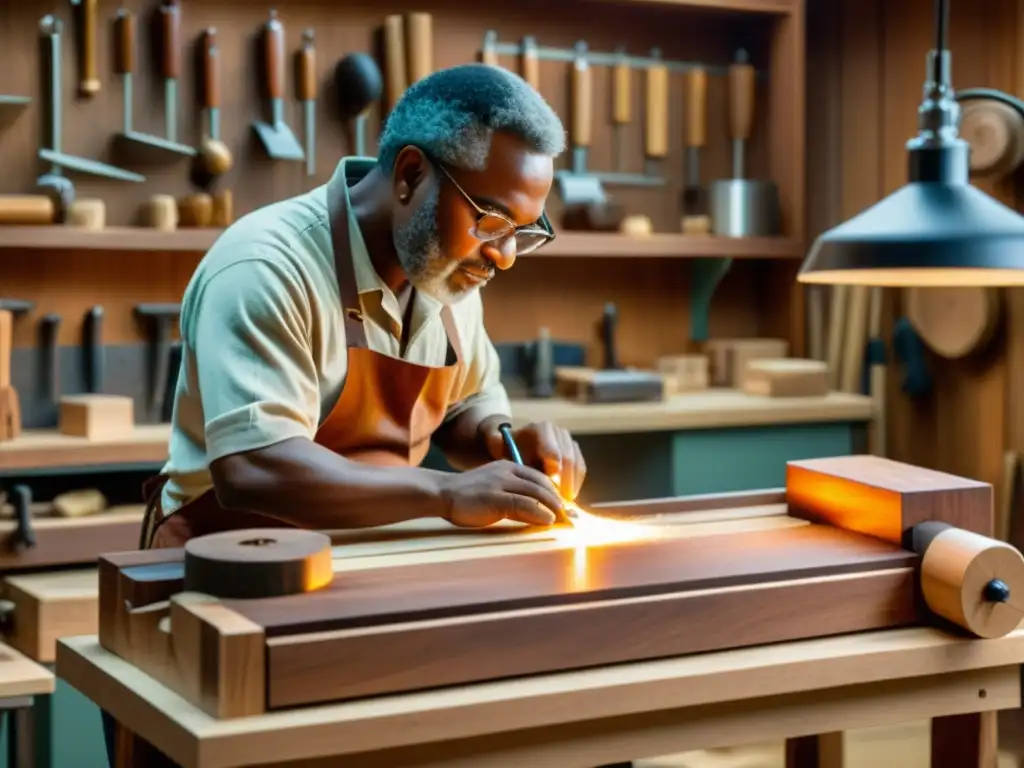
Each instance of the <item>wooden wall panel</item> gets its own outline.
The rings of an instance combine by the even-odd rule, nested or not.
[[[651,6],[635,7],[529,0],[495,9],[476,7],[471,14],[458,0],[346,2],[341,10],[327,0],[291,0],[278,6],[285,29],[289,67],[304,27],[315,27],[321,86],[337,60],[351,51],[373,51],[376,31],[386,13],[433,12],[436,68],[474,60],[485,30],[493,27],[505,43],[533,33],[542,45],[568,46],[582,37],[596,50],[611,50],[620,44],[638,55],[658,46],[667,58],[727,65],[736,46],[747,47],[756,66],[769,67],[767,45],[775,29],[769,18]],[[497,342],[531,339],[546,324],[558,338],[594,343],[594,325],[606,300],[620,304],[620,344],[623,360],[645,366],[658,355],[684,351],[689,328],[687,260],[535,259],[499,277],[486,293],[488,331]],[[265,0],[183,0],[184,75],[180,84],[180,140],[195,143],[200,135],[192,48],[205,27],[216,26],[223,69],[222,129],[237,162],[223,182],[234,191],[237,215],[325,182],[347,146],[325,97],[318,106],[317,176],[307,179],[301,164],[265,160],[249,124],[265,114],[253,67],[258,31],[274,4]],[[37,318],[49,311],[62,313],[61,344],[79,344],[82,314],[96,302],[105,306],[107,344],[142,342],[148,336],[130,314],[138,301],[178,301],[199,255],[121,252],[0,250],[0,296],[36,300],[36,311],[17,325],[16,344],[23,347],[37,344]],[[163,90],[151,66],[147,26],[155,4],[146,0],[99,0],[101,93],[88,103],[74,96],[78,73],[73,23],[68,4],[54,6],[64,21],[65,151],[115,163],[109,138],[121,125],[121,85],[111,68],[111,20],[121,4],[139,14],[139,65],[135,80],[135,128],[160,135],[163,130]],[[0,131],[0,193],[28,192],[41,169],[35,158],[41,127],[38,21],[53,8],[27,0],[0,1],[0,92],[31,96],[36,102]],[[790,317],[796,264],[736,264],[723,284],[711,310],[713,334],[769,334],[790,337],[796,326]],[[609,188],[609,192],[632,212],[650,215],[659,231],[677,231],[684,165],[682,77],[671,76],[669,183],[664,189]],[[140,185],[75,176],[79,196],[104,198],[112,226],[136,223],[140,203],[151,193],[189,193],[186,159],[163,166],[139,166],[150,178]],[[712,77],[709,88],[709,145],[701,161],[704,181],[727,175],[730,167],[724,77]],[[610,168],[612,139],[609,121],[608,71],[595,68],[595,132],[590,167]],[[542,62],[542,93],[563,117],[567,117],[567,64]],[[642,169],[642,75],[633,77],[634,122],[624,132],[631,171]],[[766,176],[769,154],[763,80],[749,162],[751,175]],[[288,72],[286,118],[301,138],[301,113]],[[372,151],[381,108],[374,106],[367,124]],[[801,208],[788,211],[786,219],[802,230]],[[801,29],[781,29],[800,45]],[[502,64],[515,67],[515,59],[502,57]],[[792,59],[798,49],[787,49],[782,55]],[[765,299],[764,280],[774,288]]]
[[[808,102],[841,93],[841,128],[833,152],[838,152],[840,210],[845,218],[906,183],[906,141],[916,134],[916,110],[922,96],[927,51],[931,48],[933,3],[928,0],[902,0],[898,4],[876,0],[818,0],[818,12],[810,14],[810,37],[828,33],[829,14],[819,8],[839,6],[839,50],[809,45],[808,71],[826,73],[809,81]],[[1016,290],[1008,293],[1007,328],[985,354],[962,361],[948,361],[929,354],[928,363],[936,386],[929,397],[913,400],[900,390],[901,372],[892,366],[891,347],[888,398],[888,449],[891,457],[999,484],[1002,472],[1002,455],[1005,445],[1024,446],[1024,300]],[[986,86],[1019,92],[1024,85],[1018,0],[991,0],[983,5],[953,2],[951,32],[954,88]],[[836,186],[836,179],[830,179],[827,162],[809,171],[810,198]],[[978,181],[978,186],[1007,204],[1016,203],[1012,184]],[[902,311],[899,292],[888,290],[885,337],[891,341],[892,320]],[[812,137],[827,121],[827,110],[819,109],[807,127]],[[833,223],[821,210],[811,222],[811,237]]]

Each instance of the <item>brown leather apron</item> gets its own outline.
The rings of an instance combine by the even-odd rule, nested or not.
[[[377,465],[409,466],[419,464],[427,454],[432,434],[441,425],[450,404],[462,358],[462,348],[450,306],[442,307],[441,318],[448,337],[447,361],[444,367],[423,366],[371,351],[367,345],[349,238],[349,222],[345,190],[338,184],[328,187],[328,206],[340,296],[345,312],[348,370],[339,399],[314,436],[316,442],[349,459]],[[252,512],[221,508],[212,489],[164,517],[159,499],[167,476],[158,476],[148,480],[143,489],[147,504],[140,549],[181,547],[191,538],[212,533],[254,527],[280,527],[289,525],[280,520]],[[148,745],[118,727],[117,766],[152,766],[169,764]]]

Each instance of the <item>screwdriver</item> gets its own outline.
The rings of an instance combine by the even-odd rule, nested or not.
[[[515,464],[524,465],[521,454],[512,434],[512,425],[508,423],[501,423],[498,428],[510,458]],[[573,523],[572,515],[563,507],[562,514],[566,521]]]

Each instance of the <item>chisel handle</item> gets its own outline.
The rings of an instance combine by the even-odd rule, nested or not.
[[[404,22],[402,16],[397,14],[387,16],[384,22],[383,37],[385,64],[385,86],[386,102],[388,110],[392,109],[403,94],[407,86],[406,81],[407,72],[405,58],[404,33]]]
[[[211,27],[205,30],[202,43],[202,57],[203,71],[202,75],[203,91],[202,96],[204,109],[216,109],[220,107],[220,83],[219,60],[219,50],[217,46],[217,30]]]
[[[433,38],[432,15],[428,13],[419,12],[409,14],[406,21],[407,39],[407,48],[408,84],[410,85],[428,76],[433,71]]]
[[[754,117],[755,71],[745,50],[739,50],[728,70],[729,112],[730,135],[732,139],[746,141],[751,137]]]
[[[80,90],[83,95],[92,96],[99,92],[101,87],[98,75],[97,60],[97,0],[82,0],[81,10],[82,34],[82,68]]]
[[[706,142],[707,102],[707,74],[704,69],[697,67],[687,71],[685,76],[687,120],[687,131],[686,144],[690,147],[704,147]]]
[[[485,33],[483,43],[480,50],[480,59],[481,63],[493,66],[499,66],[498,56],[496,50],[497,34],[494,30],[490,30]]]
[[[159,8],[160,35],[162,47],[161,56],[162,78],[167,79],[177,79],[181,77],[182,61],[180,26],[180,7],[177,0],[166,0]]]
[[[527,36],[522,39],[521,48],[521,59],[520,66],[522,78],[536,90],[540,90],[540,74],[539,59],[536,42],[535,38]]]
[[[135,68],[136,48],[136,17],[129,9],[121,8],[117,12],[114,24],[114,40],[115,48],[114,63],[115,73],[122,76],[133,73]]]
[[[613,67],[613,102],[612,117],[614,125],[627,125],[631,119],[631,69],[624,55]]]
[[[297,57],[297,89],[299,100],[305,102],[314,101],[316,97],[316,58],[314,40],[314,30],[306,29],[303,33],[302,44]]]
[[[586,55],[587,45],[581,42],[576,44],[571,74],[571,122],[570,131],[572,144],[576,147],[583,148],[589,147],[592,141],[593,99],[592,75]]]
[[[267,94],[270,99],[282,99],[284,95],[284,33],[283,26],[277,17],[277,10],[271,10],[267,21],[264,25],[264,58]]]
[[[645,155],[649,158],[664,158],[668,153],[668,68],[664,63],[658,62],[648,66],[645,73],[646,86],[645,91],[646,114],[645,135]]]

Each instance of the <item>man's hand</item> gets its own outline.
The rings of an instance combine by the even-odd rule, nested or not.
[[[586,477],[586,466],[580,447],[568,431],[549,422],[529,424],[512,432],[525,464],[541,470],[549,477],[558,479],[560,492],[563,498],[571,501],[576,499]],[[495,459],[509,458],[498,426],[508,420],[503,417],[485,419],[479,428],[489,454]]]
[[[510,461],[496,461],[462,473],[452,473],[445,480],[441,490],[445,518],[454,525],[462,527],[486,527],[506,518],[531,525],[550,526],[562,515],[562,503],[554,486],[548,477],[534,468],[516,464]]]

